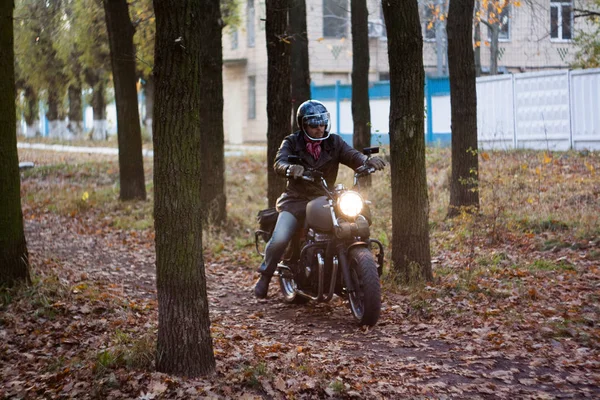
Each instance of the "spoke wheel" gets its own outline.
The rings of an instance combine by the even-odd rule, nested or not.
[[[374,326],[377,322],[379,318],[381,307],[381,286],[377,269],[377,264],[371,252],[368,248],[361,247],[351,249],[349,255],[351,277],[352,279],[355,291],[349,294],[349,300],[351,312],[360,325]]]

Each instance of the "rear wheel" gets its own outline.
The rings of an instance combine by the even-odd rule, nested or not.
[[[351,248],[349,255],[350,271],[355,291],[349,294],[350,307],[353,315],[360,325],[374,326],[377,322],[379,318],[381,307],[381,286],[377,269],[377,264],[370,250],[364,247]]]
[[[286,303],[295,304],[304,304],[310,300],[300,295],[298,295],[297,290],[297,284],[293,277],[289,276],[280,275],[279,278],[280,288],[283,296]]]

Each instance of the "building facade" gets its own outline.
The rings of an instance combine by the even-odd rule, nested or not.
[[[486,21],[494,21],[499,30],[498,53],[499,73],[513,73],[566,68],[573,62],[576,50],[573,43],[577,30],[586,29],[584,20],[576,17],[575,9],[589,7],[593,0],[531,0],[521,2],[513,0],[501,0],[495,4],[501,12],[492,12],[492,16],[484,9],[480,13]],[[234,29],[226,27],[223,37],[224,120],[225,140],[231,144],[266,141],[267,119],[266,111],[267,59],[265,35],[265,0],[246,0],[242,7],[242,24]],[[351,83],[352,59],[352,49],[349,0],[306,0],[310,74],[313,84],[320,85]],[[426,73],[430,75],[445,75],[447,70],[445,26],[445,15],[448,5],[442,0],[420,0],[420,9],[424,42],[423,57]],[[367,0],[369,12],[370,81],[389,81],[389,72],[386,31],[380,1]],[[490,63],[489,27],[481,23],[481,63],[483,72],[489,71]]]

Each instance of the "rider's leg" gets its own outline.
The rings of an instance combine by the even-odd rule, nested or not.
[[[279,215],[271,238],[267,244],[265,251],[265,259],[259,269],[261,276],[255,287],[255,295],[259,298],[265,298],[268,292],[268,288],[271,278],[274,273],[281,258],[297,227],[298,223],[297,219],[290,213],[286,211],[282,211]]]

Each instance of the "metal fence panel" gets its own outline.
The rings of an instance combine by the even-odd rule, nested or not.
[[[514,148],[514,113],[513,90],[513,80],[512,75],[499,75],[497,76],[477,78],[477,113],[478,135],[479,147],[485,149],[497,149],[502,150]]]
[[[600,150],[600,69],[590,69],[586,70],[576,70],[571,72],[571,105],[572,127],[572,144],[574,149],[580,150],[585,149],[596,150]]]
[[[567,150],[571,147],[570,130],[569,72],[562,70],[549,72],[520,74],[514,75],[514,92],[516,117],[516,148],[559,150]]]

